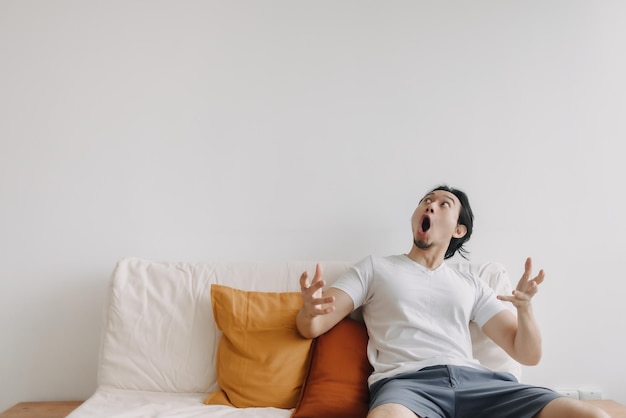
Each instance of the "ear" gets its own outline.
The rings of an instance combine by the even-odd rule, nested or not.
[[[465,225],[459,224],[458,224],[455,229],[455,230],[453,234],[453,238],[461,238],[465,236],[467,232],[467,228]]]

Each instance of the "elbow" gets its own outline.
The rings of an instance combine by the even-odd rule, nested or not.
[[[519,363],[525,366],[535,366],[539,364],[542,357],[542,355],[540,351],[538,352],[522,357],[524,358],[518,359]]]
[[[298,330],[301,336],[306,339],[313,339],[317,337],[313,331],[309,329],[303,329],[299,327],[298,326]]]
[[[525,366],[535,366],[539,364],[540,360],[541,359],[534,359],[530,360],[520,361],[520,365],[521,364]]]

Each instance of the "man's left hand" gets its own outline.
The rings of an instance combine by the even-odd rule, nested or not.
[[[498,300],[510,302],[518,309],[530,306],[531,299],[538,291],[538,286],[544,281],[545,275],[544,271],[540,270],[536,277],[529,279],[532,275],[532,260],[529,256],[525,263],[525,271],[518,283],[516,289],[513,291],[511,296],[498,295]]]

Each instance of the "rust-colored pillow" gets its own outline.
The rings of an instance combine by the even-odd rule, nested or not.
[[[303,338],[299,333],[296,326],[296,316],[302,304],[301,292],[276,293],[244,291],[220,285],[212,285],[211,290],[212,305],[216,323],[222,334],[218,347],[217,358],[217,379],[220,390],[209,395],[203,403],[227,405],[241,408],[250,407],[273,407],[285,409],[294,408],[298,400],[306,373],[308,356],[312,340]]]
[[[290,418],[363,418],[367,416],[369,405],[369,392],[367,380],[373,370],[367,358],[367,351],[368,335],[364,324],[348,317],[344,319],[326,333],[316,338],[313,343],[307,375],[298,403]]]

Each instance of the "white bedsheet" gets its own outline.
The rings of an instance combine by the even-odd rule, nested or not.
[[[274,408],[250,408],[240,409],[224,406],[202,404],[207,393],[179,393],[153,392],[107,388],[100,388],[84,403],[68,416],[72,418],[143,418],[147,417],[162,418],[184,418],[201,417],[224,418],[288,418],[292,411]]]

